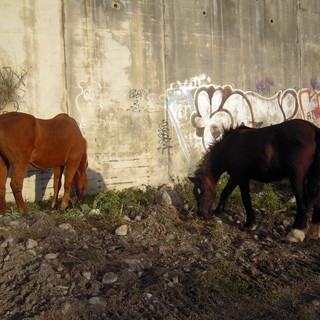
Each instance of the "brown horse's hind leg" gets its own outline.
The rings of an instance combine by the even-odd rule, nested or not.
[[[57,204],[58,196],[61,186],[61,180],[64,168],[64,166],[54,167],[54,192],[52,201],[51,206],[53,208],[55,208]]]
[[[12,177],[10,185],[13,192],[18,209],[19,212],[24,213],[27,211],[26,208],[22,195],[22,193],[23,181],[26,175],[27,171],[27,165],[14,165],[12,168]]]
[[[65,173],[64,190],[64,194],[61,205],[62,209],[64,209],[68,207],[68,205],[70,197],[71,189],[73,180],[77,170],[79,164],[75,165],[68,165],[67,164]]]
[[[2,213],[6,213],[7,211],[7,206],[5,198],[6,186],[6,182],[8,174],[8,170],[9,166],[6,162],[1,156],[0,158],[0,209]]]

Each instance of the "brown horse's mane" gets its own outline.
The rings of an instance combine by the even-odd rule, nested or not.
[[[228,127],[222,126],[221,135],[215,142],[211,143],[208,149],[199,163],[195,172],[195,176],[202,176],[204,172],[208,166],[211,162],[211,156],[215,148],[224,141],[224,139],[232,133],[238,130],[243,129],[252,129],[242,124],[240,125],[235,126],[237,127]]]

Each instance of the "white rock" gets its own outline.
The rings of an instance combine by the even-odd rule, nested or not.
[[[35,248],[38,244],[39,243],[35,240],[29,238],[26,243],[26,248],[29,249]]]
[[[107,272],[109,273],[105,273],[103,277],[102,282],[104,284],[111,284],[115,283],[118,279],[117,275],[112,272]]]
[[[56,259],[58,255],[54,253],[49,253],[45,255],[45,259],[50,260]]]
[[[84,272],[83,271],[82,276],[88,280],[91,280],[91,272]]]
[[[63,223],[58,226],[61,230],[69,230],[74,228],[68,223]]]
[[[36,252],[34,250],[30,249],[29,250],[28,248],[27,253],[35,257],[36,256]]]
[[[9,237],[7,238],[2,242],[0,246],[1,248],[5,248],[9,246],[13,243],[14,240],[13,237]]]
[[[69,310],[71,306],[69,303],[65,303],[62,307],[61,312],[63,315],[66,315]]]
[[[98,209],[91,209],[88,213],[88,215],[92,216],[97,215],[101,215],[102,214],[100,210]]]
[[[88,300],[89,304],[96,305],[101,304],[101,301],[99,297],[92,297]]]
[[[14,227],[21,225],[19,224],[21,223],[17,220],[12,220],[14,221],[9,222],[9,226]]]
[[[133,266],[137,265],[141,263],[141,261],[137,259],[124,259],[124,262],[128,265],[132,267]]]
[[[128,231],[128,226],[126,225],[122,225],[116,229],[115,234],[120,236],[124,236],[127,235]]]

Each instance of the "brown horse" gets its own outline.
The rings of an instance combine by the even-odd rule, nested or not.
[[[88,184],[87,177],[87,162],[86,143],[75,120],[66,114],[60,114],[53,118],[48,120],[38,119],[29,114],[14,112],[10,112],[0,115],[0,208],[3,213],[7,213],[7,207],[5,199],[5,186],[9,168],[12,167],[12,177],[10,185],[16,201],[19,212],[26,212],[26,207],[22,195],[23,181],[26,175],[28,166],[31,165],[37,168],[44,169],[54,168],[54,193],[52,201],[52,207],[56,207],[58,195],[61,185],[61,178],[65,166],[64,194],[61,205],[62,208],[66,208],[69,202],[72,182],[74,181],[76,193],[80,200]]]
[[[313,209],[313,215],[311,228],[314,237],[320,237],[320,199],[319,195],[320,161],[320,129],[311,123],[300,119],[295,119],[279,124],[258,129],[254,129],[243,126],[225,131],[221,140],[213,145],[203,159],[191,180],[194,184],[194,194],[197,201],[198,215],[209,218],[209,211],[215,200],[216,192],[216,185],[222,173],[227,172],[230,178],[225,188],[222,192],[220,201],[216,210],[218,212],[222,211],[228,197],[237,185],[239,184],[242,200],[246,210],[247,219],[244,226],[253,231],[256,227],[256,218],[251,202],[249,184],[250,179],[262,182],[278,181],[284,178],[289,179],[296,200],[297,210],[296,217],[291,231],[287,238],[294,242],[303,241],[305,235],[303,230],[307,224],[307,212]]]

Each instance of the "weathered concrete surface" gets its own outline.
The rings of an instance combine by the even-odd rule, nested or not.
[[[51,1],[33,0],[17,1],[3,0],[0,5],[0,65],[16,70],[25,69],[28,73],[16,97],[18,104],[2,106],[4,112],[13,108],[41,117],[48,118],[60,112],[67,112],[78,121],[88,142],[90,166],[89,173],[89,192],[96,192],[104,188],[121,188],[143,184],[161,184],[176,176],[185,176],[191,171],[209,144],[219,136],[222,125],[234,125],[241,122],[258,127],[298,117],[318,123],[320,76],[319,70],[320,42],[317,27],[320,11],[320,2],[316,0],[261,0],[253,1],[231,0],[76,0],[55,0]],[[50,172],[35,174],[32,170],[25,184],[24,195],[30,199],[42,197]]]

